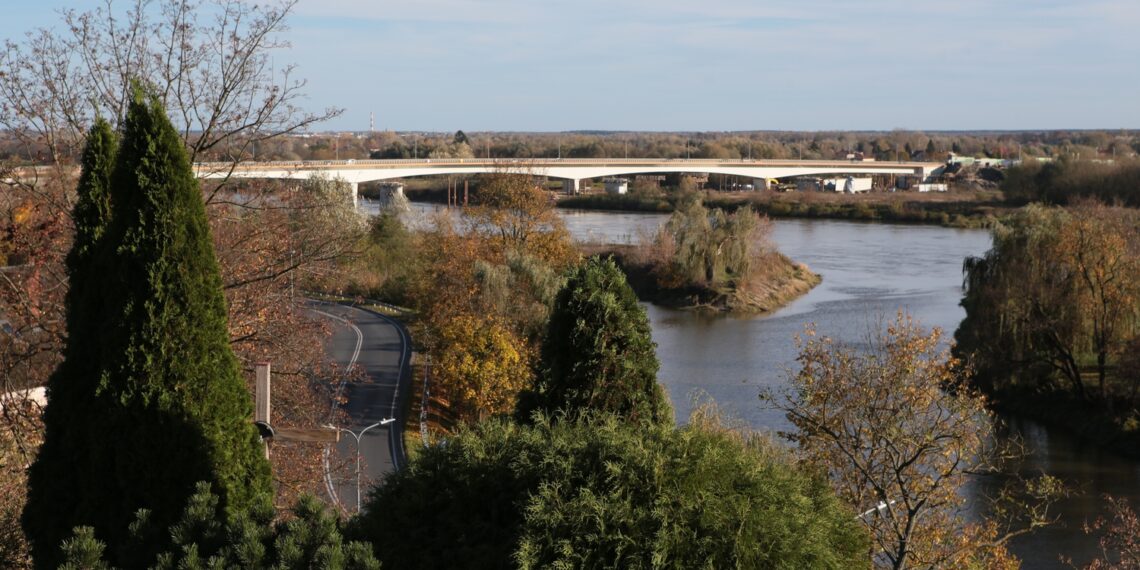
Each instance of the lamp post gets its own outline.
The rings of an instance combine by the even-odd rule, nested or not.
[[[361,451],[360,447],[361,443],[361,439],[366,432],[376,427],[389,424],[394,422],[396,418],[388,418],[365,427],[358,432],[354,432],[346,428],[325,424],[325,427],[345,432],[353,436],[356,442],[356,484],[357,514],[361,509]]]

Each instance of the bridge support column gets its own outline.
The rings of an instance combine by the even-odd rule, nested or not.
[[[766,190],[770,189],[774,180],[767,178],[753,178],[753,188],[757,191]]]
[[[580,180],[576,179],[562,179],[562,186],[564,193],[570,195],[574,195],[578,194],[580,189],[579,186]]]
[[[350,187],[352,202],[354,208],[358,206],[359,187],[359,183],[354,182],[349,183]]]

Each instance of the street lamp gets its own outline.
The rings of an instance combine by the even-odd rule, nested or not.
[[[395,422],[395,418],[388,418],[365,427],[358,432],[354,432],[346,428],[325,424],[324,427],[345,432],[353,436],[356,441],[356,482],[357,514],[361,509],[361,448],[360,450],[361,439],[366,432],[373,428],[389,424]]]

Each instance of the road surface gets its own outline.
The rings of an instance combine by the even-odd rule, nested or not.
[[[369,429],[361,438],[360,447],[362,462],[362,496],[367,498],[367,489],[401,466],[404,460],[403,443],[403,407],[400,403],[409,393],[410,374],[409,365],[411,349],[407,334],[402,325],[390,318],[364,309],[331,303],[316,303],[313,310],[334,324],[334,332],[326,347],[326,352],[333,361],[344,367],[351,365],[364,372],[363,376],[346,378],[339,387],[344,398],[343,409],[347,417],[341,427],[359,434],[361,429],[389,418],[396,418],[395,422]],[[358,504],[354,465],[357,442],[351,434],[342,433],[339,443],[332,446],[328,461],[334,468],[326,483],[332,500],[350,513],[354,513]],[[336,465],[347,465],[345,469],[336,470]]]

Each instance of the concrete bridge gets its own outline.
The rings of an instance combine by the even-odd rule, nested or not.
[[[754,178],[757,188],[765,187],[774,180],[800,176],[889,174],[915,176],[924,182],[941,167],[942,163],[821,160],[678,159],[614,158],[584,159],[445,159],[245,162],[235,166],[231,163],[199,163],[194,166],[199,178],[217,178],[230,177],[273,179],[306,179],[318,174],[349,182],[355,202],[359,183],[420,176],[474,174],[501,172],[515,173],[559,179],[568,193],[576,193],[582,180],[612,176],[671,173],[720,174]]]

